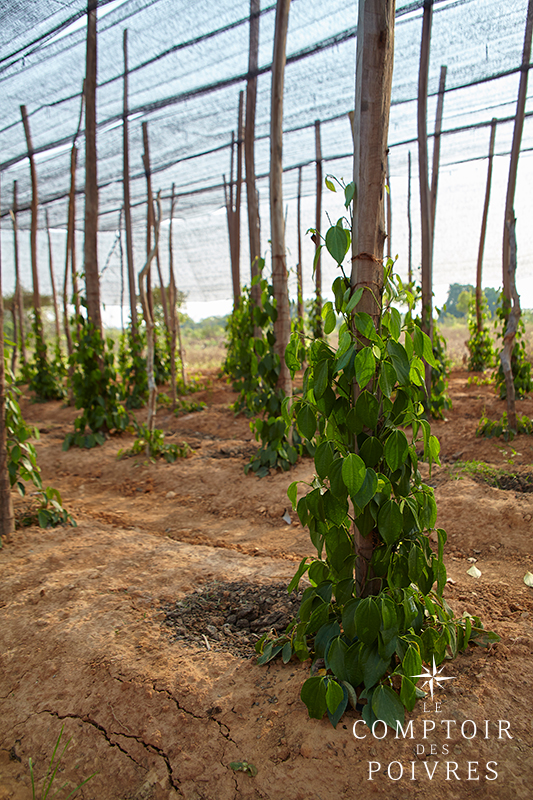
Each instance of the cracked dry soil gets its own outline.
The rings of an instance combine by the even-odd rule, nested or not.
[[[520,437],[510,445],[475,439],[474,431],[484,405],[494,418],[504,409],[488,387],[468,387],[466,373],[456,372],[450,385],[454,406],[446,421],[432,425],[442,444],[443,466],[432,474],[439,511],[438,524],[448,531],[446,597],[457,613],[477,613],[502,639],[489,650],[472,648],[444,668],[453,678],[437,696],[441,708],[420,704],[408,718],[413,721],[413,738],[355,738],[352,729],[360,715],[350,709],[334,731],[327,720],[309,720],[298,695],[309,668],[296,662],[259,667],[249,652],[268,615],[287,606],[286,597],[270,587],[287,584],[301,558],[312,553],[308,538],[291,509],[285,493],[291,479],[310,480],[313,464],[303,459],[292,472],[259,480],[242,472],[253,443],[247,421],[227,410],[234,395],[218,381],[196,398],[209,404],[207,410],[177,418],[164,409],[158,410],[158,424],[172,441],[188,441],[194,453],[174,464],[145,464],[142,458],[116,461],[118,449],[131,446],[132,437],[112,438],[96,450],[61,452],[62,439],[70,429],[76,412],[57,403],[35,405],[23,400],[24,416],[42,431],[37,451],[45,482],[57,486],[79,527],[43,531],[35,527],[20,529],[0,552],[2,575],[0,594],[0,800],[32,798],[27,758],[32,757],[38,782],[44,775],[60,730],[72,739],[57,778],[73,787],[94,772],[98,773],[77,795],[86,800],[252,800],[329,800],[333,798],[466,798],[529,799],[533,777],[533,733],[529,703],[533,673],[533,591],[522,583],[526,570],[532,571],[533,496],[511,481],[507,491],[457,471],[457,462],[476,459],[525,475],[531,472],[532,438]],[[258,767],[256,777],[229,768],[233,761],[246,761]],[[498,738],[498,720],[508,720],[511,737]],[[473,557],[482,574],[477,580],[466,575]],[[533,415],[533,400],[521,403],[521,413]],[[287,509],[292,523],[282,520]]]

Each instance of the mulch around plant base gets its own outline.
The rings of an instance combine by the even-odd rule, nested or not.
[[[164,624],[171,629],[171,640],[190,646],[229,652],[244,659],[255,655],[255,644],[262,635],[271,631],[281,633],[296,616],[301,602],[301,592],[288,594],[286,585],[279,583],[257,585],[244,582],[211,582],[204,585],[173,604],[168,604],[163,607],[165,614]]]

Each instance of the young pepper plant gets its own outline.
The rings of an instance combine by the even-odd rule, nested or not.
[[[325,334],[334,329],[337,313],[343,316],[336,350],[320,339],[309,347],[301,397],[283,405],[286,424],[295,424],[301,435],[317,444],[314,458],[316,474],[305,495],[298,500],[298,482],[292,482],[287,493],[303,525],[307,527],[317,556],[309,561],[304,557],[288,589],[295,590],[306,573],[310,583],[303,593],[299,614],[282,636],[264,636],[258,643],[259,663],[266,663],[280,653],[285,663],[295,654],[302,661],[313,658],[312,676],[304,684],[300,695],[312,717],[321,719],[326,712],[335,727],[349,703],[362,708],[363,718],[370,727],[377,718],[395,728],[423,694],[416,685],[423,663],[440,665],[446,657],[453,657],[473,639],[484,644],[499,637],[484,631],[478,617],[456,618],[443,596],[447,576],[442,556],[447,533],[435,528],[437,512],[433,489],[423,482],[418,466],[421,449],[425,461],[438,464],[440,446],[423,414],[425,363],[434,364],[431,341],[412,320],[414,296],[393,273],[390,259],[385,268],[381,318],[376,328],[370,316],[356,310],[366,287],[354,291],[344,274],[333,282],[334,302],[323,306]],[[326,247],[340,267],[350,245],[350,236],[341,219],[325,236]],[[286,352],[286,362],[293,373],[300,368],[298,337],[293,335]],[[361,539],[371,544],[368,563],[355,543]],[[393,303],[406,302],[409,309],[403,320]],[[429,533],[436,532],[437,553],[430,546]]]

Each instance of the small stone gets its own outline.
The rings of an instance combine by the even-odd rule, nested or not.
[[[217,637],[218,633],[217,629],[212,625],[206,625],[206,630],[209,635],[213,637]]]
[[[231,624],[232,625],[236,623],[237,619],[237,618],[236,614],[231,614],[227,617],[226,622],[227,624]]]
[[[166,493],[166,499],[171,499],[177,496],[175,491],[170,491]]]

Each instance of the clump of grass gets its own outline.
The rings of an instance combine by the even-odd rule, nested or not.
[[[57,739],[47,771],[44,777],[42,786],[39,796],[36,791],[35,780],[32,758],[29,758],[29,766],[33,800],[44,800],[48,797],[53,786],[63,757],[71,741],[72,737],[68,739],[62,750],[58,756],[64,729],[63,725]],[[69,792],[62,800],[68,800],[73,797],[78,791],[94,777],[97,773],[95,772],[83,781],[74,789]],[[69,782],[66,783],[54,790],[50,797],[55,797],[69,788]]]
[[[192,450],[186,442],[181,443],[164,443],[164,432],[160,429],[156,429],[149,431],[147,425],[143,424],[135,423],[135,429],[138,436],[131,448],[127,450],[119,450],[117,457],[120,458],[145,454],[152,462],[160,457],[164,458],[167,463],[173,463],[179,458],[186,458]]]

